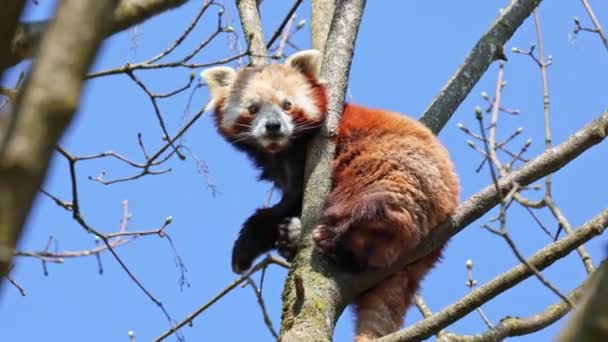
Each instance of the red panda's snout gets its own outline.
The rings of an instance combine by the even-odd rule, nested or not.
[[[251,133],[258,144],[265,150],[271,153],[275,153],[283,150],[287,148],[289,144],[289,141],[293,134],[295,125],[290,115],[289,115],[282,110],[269,105],[270,106],[261,107],[254,119],[251,125],[252,129]]]

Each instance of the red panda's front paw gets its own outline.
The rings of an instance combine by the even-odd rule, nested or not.
[[[328,255],[332,255],[334,251],[336,245],[337,235],[332,227],[327,225],[319,225],[312,231],[312,237],[314,242],[316,246],[323,254]]]
[[[301,220],[297,217],[289,217],[284,220],[278,227],[279,231],[279,235],[277,239],[276,245],[278,253],[289,261],[291,261],[295,255],[297,251],[298,244],[301,233]]]
[[[251,257],[250,248],[244,243],[242,239],[238,239],[235,243],[233,248],[232,259],[232,271],[238,274],[241,274],[248,270],[251,266],[255,257]]]

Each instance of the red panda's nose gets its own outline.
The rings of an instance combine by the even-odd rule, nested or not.
[[[265,127],[267,131],[267,133],[271,134],[278,133],[280,130],[281,126],[280,122],[276,121],[268,121],[267,123],[266,121]]]

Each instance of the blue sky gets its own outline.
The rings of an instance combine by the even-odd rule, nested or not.
[[[148,236],[116,249],[121,257],[178,322],[236,278],[229,267],[232,244],[243,221],[264,201],[269,185],[258,181],[249,161],[220,138],[207,115],[190,128],[185,141],[192,153],[208,167],[209,176],[201,175],[191,154],[185,162],[175,158],[165,164],[173,170],[165,175],[144,177],[132,182],[106,186],[86,179],[105,171],[107,178],[127,176],[137,171],[111,160],[80,162],[78,168],[82,212],[91,225],[105,232],[117,231],[122,212],[121,201],[128,200],[131,215],[130,230],[156,229],[170,215],[174,220],[167,230],[186,266],[190,287],[180,288],[172,250],[166,240]],[[348,101],[419,116],[508,1],[368,1],[356,47],[350,80]],[[108,253],[101,256],[105,274],[99,275],[95,258],[76,258],[61,265],[49,264],[46,277],[38,260],[18,258],[12,276],[26,290],[25,298],[6,284],[0,304],[1,339],[9,341],[128,341],[127,331],[135,331],[138,341],[148,341],[164,332],[169,325],[159,309],[138,289]],[[598,37],[583,33],[573,40],[569,37],[575,15],[587,26],[591,25],[579,1],[547,1],[539,8],[546,52],[554,59],[548,71],[553,140],[555,145],[606,110],[608,59]],[[87,81],[78,115],[60,143],[75,156],[113,150],[140,162],[143,158],[136,139],[139,131],[150,151],[162,145],[161,132],[148,97],[123,74]],[[481,285],[517,263],[505,242],[479,228],[495,210],[450,240],[444,259],[423,283],[423,295],[434,312],[467,294],[465,260],[473,259],[475,280]],[[511,47],[528,48],[536,39],[533,23],[530,17],[506,46],[505,78],[508,82],[502,104],[522,111],[518,116],[502,115],[497,135],[505,139],[516,127],[524,127],[524,133],[514,141],[514,151],[529,137],[534,141],[526,157],[533,157],[543,151],[542,88],[538,69],[528,57],[511,53]],[[575,227],[604,209],[608,203],[605,165],[608,145],[597,146],[553,176],[554,198]],[[165,49],[187,25],[203,2],[194,1],[150,21],[107,40],[92,69],[98,70],[144,60]],[[188,341],[227,340],[270,340],[254,295],[250,288],[238,288],[197,318],[192,326],[182,330]],[[481,157],[466,145],[468,138],[456,126],[458,122],[475,129],[474,106],[485,104],[479,93],[494,92],[497,66],[493,64],[439,136],[452,155],[461,178],[463,200],[491,182],[487,170],[475,173]],[[96,242],[71,219],[70,214],[40,195],[32,212],[19,250],[42,250],[51,234],[58,242],[59,251],[92,248]],[[559,300],[532,277],[482,308],[494,323],[504,316],[528,316]],[[205,87],[160,102],[170,132],[174,132],[207,102]],[[550,241],[522,208],[509,211],[508,229],[526,256]],[[574,253],[542,273],[565,293],[577,285],[586,273]],[[193,69],[175,69],[136,72],[153,91],[166,92],[184,85]],[[274,266],[267,271],[263,294],[274,326],[278,329],[280,318],[280,297],[285,271]],[[66,161],[56,154],[43,188],[62,199],[70,200],[69,175]],[[281,20],[291,1],[264,1],[261,14],[267,39]],[[182,56],[215,29],[216,15],[211,11],[175,56]],[[211,44],[195,61],[206,62],[233,55],[224,37]],[[449,328],[452,332],[471,334],[485,330],[479,315],[472,313]],[[337,325],[335,341],[343,341],[352,338],[352,316],[347,310]],[[28,20],[48,17],[55,1],[42,1],[25,13]],[[563,321],[538,334],[514,339],[524,341],[547,341],[558,332]],[[602,259],[602,236],[587,245],[596,264]],[[599,20],[608,26],[608,3],[592,1]],[[308,26],[292,39],[301,48],[309,48]],[[227,13],[240,37],[241,33],[232,1],[227,1]],[[557,225],[546,212],[538,214],[553,232]],[[16,67],[4,80],[10,83],[28,63]],[[308,2],[298,12],[298,19],[310,19]],[[411,309],[405,321],[411,322],[421,317]],[[209,189],[209,182],[219,190],[215,196]]]

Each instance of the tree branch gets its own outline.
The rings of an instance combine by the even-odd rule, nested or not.
[[[533,275],[532,270],[522,263],[505,272],[462,298],[462,299],[430,317],[396,333],[384,337],[378,340],[379,342],[414,341],[425,339],[471,312],[481,305]],[[527,260],[529,264],[541,270],[551,265],[573,251],[579,246],[596,236],[602,234],[608,225],[608,208],[598,215],[578,228],[574,233],[541,249]]]
[[[326,44],[321,73],[321,79],[327,82],[328,106],[328,117],[320,133],[309,145],[306,164],[306,182],[304,194],[302,218],[302,238],[299,251],[292,264],[283,292],[283,304],[280,341],[331,341],[333,333],[334,325],[344,307],[344,301],[340,300],[339,295],[331,290],[336,288],[331,273],[319,273],[318,270],[328,270],[327,260],[313,253],[313,247],[309,240],[312,229],[317,222],[323,201],[330,189],[330,175],[335,146],[332,140],[343,109],[343,103],[357,34],[366,0],[344,0],[337,3]],[[322,14],[313,12],[312,18]]]
[[[438,133],[451,117],[457,108],[480,79],[492,62],[498,59],[505,59],[503,52],[503,46],[511,37],[517,29],[539,4],[543,0],[514,0],[501,13],[471,51],[462,64],[425,111],[420,120],[434,132]]]
[[[262,66],[268,64],[268,51],[264,39],[261,22],[256,0],[237,0],[237,5],[244,33],[244,35],[249,47],[250,57],[251,64],[255,66]]]
[[[177,7],[187,2],[187,0],[122,0],[117,8],[116,8],[110,30],[106,32],[106,37],[113,34],[121,31],[166,11]],[[9,51],[8,60],[8,66],[12,66],[27,58],[31,58],[49,24],[49,21],[34,21],[19,25],[17,31],[12,40],[12,44],[11,48],[3,51]]]
[[[180,329],[188,324],[191,324],[196,317],[206,310],[239,285],[247,280],[255,273],[266,268],[271,264],[275,264],[284,267],[289,267],[289,264],[283,260],[270,255],[269,255],[261,261],[255,265],[244,275],[240,276],[222,290],[208,302],[204,304],[184,319],[155,339],[152,341],[159,342],[165,339],[175,333]]]
[[[265,45],[267,49],[270,49],[276,40],[280,37],[283,32],[283,31],[288,25],[288,24],[292,19],[303,0],[296,0],[286,15],[281,23],[277,28],[272,36],[266,45]]]
[[[55,19],[49,26],[40,46],[39,58],[34,65],[14,108],[13,117],[18,120],[14,132],[3,132],[0,148],[0,275],[5,275],[11,260],[15,246],[23,229],[25,220],[39,187],[43,180],[55,145],[70,122],[78,104],[83,78],[93,59],[102,39],[109,30],[112,14],[118,1],[97,1],[63,0],[58,8]]]
[[[600,37],[603,44],[608,51],[608,38],[605,33],[601,26],[601,25],[589,3],[588,0],[581,0],[590,18],[594,25],[596,31]]]
[[[336,4],[336,0],[311,0],[311,11],[314,15],[311,16],[311,32],[312,46],[323,53],[324,51],[326,40],[328,36],[332,19],[334,15]]]
[[[439,341],[442,342],[499,342],[508,337],[527,335],[538,331],[554,323],[568,313],[572,307],[565,301],[561,301],[551,305],[541,312],[525,318],[513,317],[508,317],[502,320],[499,324],[483,333],[478,335],[468,336],[463,336],[449,333],[443,336]],[[575,303],[579,302],[586,287],[589,280],[588,279],[582,284],[567,295],[568,300]]]

